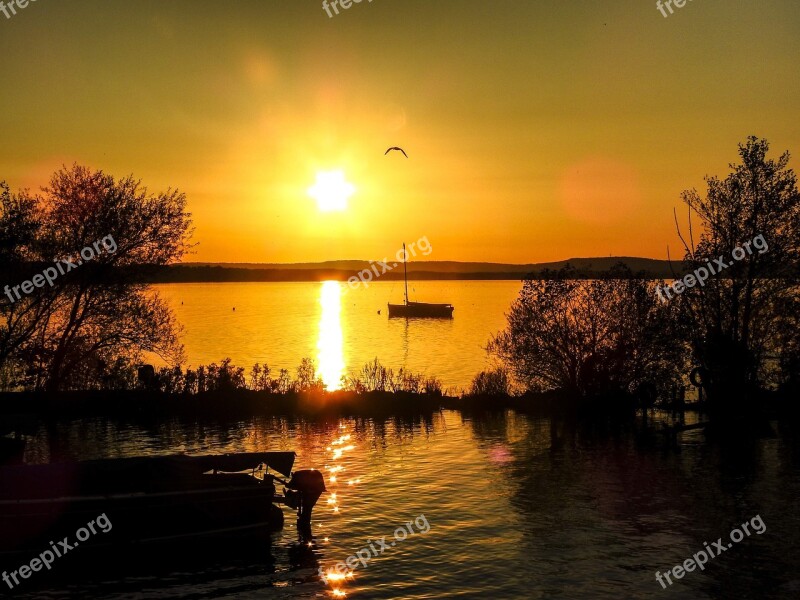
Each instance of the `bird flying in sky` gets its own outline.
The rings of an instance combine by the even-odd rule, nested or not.
[[[402,148],[398,147],[390,147],[385,153],[386,156],[390,151],[398,151],[402,152],[405,157],[408,158],[408,156]]]

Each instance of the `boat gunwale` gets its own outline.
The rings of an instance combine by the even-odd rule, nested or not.
[[[265,485],[262,481],[253,478],[256,483],[236,486],[230,486],[192,490],[178,490],[166,492],[136,492],[121,494],[117,494],[82,496],[64,496],[44,498],[0,499],[0,506],[44,504],[48,503],[83,502],[105,500],[114,500],[135,499],[154,498],[184,495],[216,493],[228,493],[241,490],[250,491],[260,490],[260,486]]]

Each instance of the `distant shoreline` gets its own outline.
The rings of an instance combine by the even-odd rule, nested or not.
[[[560,270],[568,265],[574,268],[577,277],[601,276],[620,263],[627,265],[633,273],[652,278],[670,278],[681,269],[681,264],[662,260],[630,257],[604,257],[600,258],[575,258],[557,262],[522,264],[460,262],[450,261],[416,261],[408,263],[408,279],[413,280],[471,280],[482,281],[493,280],[516,281]],[[216,282],[312,282],[328,280],[346,281],[360,271],[371,267],[371,261],[353,260],[314,263],[276,264],[266,263],[183,263],[160,267],[149,267],[141,280],[149,283]],[[403,280],[403,269],[396,268],[381,275],[381,279],[388,281]]]

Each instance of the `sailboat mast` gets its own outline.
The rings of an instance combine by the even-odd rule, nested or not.
[[[405,243],[403,243],[403,260],[404,270],[405,292],[405,304],[408,305],[408,294],[407,273],[407,268],[406,264],[407,258],[406,252]]]

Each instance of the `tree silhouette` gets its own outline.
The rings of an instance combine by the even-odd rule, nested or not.
[[[15,238],[4,235],[1,248],[12,264],[11,274],[23,279],[67,257],[73,257],[103,239],[103,246],[95,246],[94,258],[59,276],[52,287],[45,285],[11,303],[6,297],[0,308],[2,312],[2,366],[25,364],[31,387],[52,390],[97,387],[113,364],[140,362],[144,352],[154,352],[174,364],[182,359],[182,349],[177,338],[177,323],[164,302],[144,285],[136,282],[137,271],[145,265],[162,265],[177,260],[189,249],[190,221],[184,194],[172,189],[153,196],[133,177],[116,180],[109,175],[77,165],[57,171],[40,195],[32,196],[25,191],[15,198],[4,198],[0,229],[4,232],[20,219],[20,207],[24,207],[26,223],[35,224],[35,230]],[[18,314],[27,314],[27,327],[20,327]],[[19,278],[2,283],[19,283]]]
[[[489,347],[509,368],[515,379],[530,391],[559,389],[583,396],[634,391],[639,385],[648,382],[658,386],[662,392],[678,381],[684,349],[676,332],[675,307],[658,301],[654,283],[634,277],[626,267],[618,266],[604,279],[588,280],[575,278],[575,271],[568,267],[541,280],[526,280],[507,317],[508,327],[490,341]]]
[[[24,271],[18,266],[34,260],[38,257],[38,247],[37,232],[41,227],[41,217],[35,200],[26,194],[12,194],[5,182],[0,182],[0,262],[3,266],[9,283],[22,275]],[[47,316],[55,299],[55,295],[43,289],[45,293],[27,297],[23,301],[11,302],[4,294],[0,299],[0,365],[3,373],[2,381],[7,385],[13,381],[14,372],[21,370],[22,364],[19,354],[21,348],[31,337]]]
[[[691,271],[723,257],[728,268],[707,279],[704,286],[689,288],[680,298],[683,316],[691,325],[690,332],[695,358],[709,373],[708,397],[711,402],[744,400],[751,391],[776,378],[787,378],[797,362],[797,339],[790,334],[797,331],[800,308],[798,301],[798,266],[800,262],[800,197],[794,172],[788,168],[789,154],[785,152],[778,160],[767,159],[768,141],[752,136],[738,148],[741,163],[729,165],[732,172],[724,179],[706,176],[707,192],[703,198],[694,190],[685,191],[681,196],[689,208],[689,240],[680,233],[685,249],[685,271]],[[691,214],[699,215],[702,231],[695,244]],[[755,250],[752,241],[760,237]],[[742,259],[733,260],[734,253]]]

